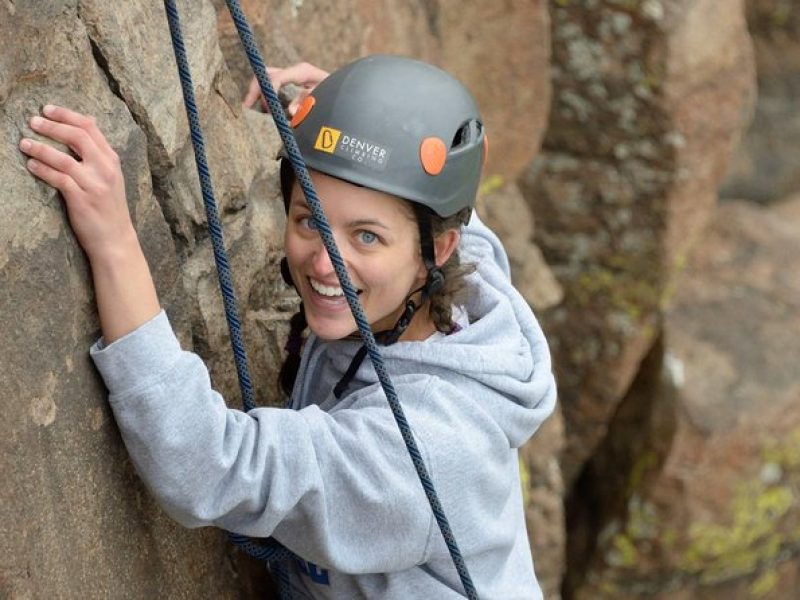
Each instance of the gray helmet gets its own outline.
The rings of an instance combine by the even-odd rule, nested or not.
[[[357,60],[334,72],[320,83],[301,105],[292,121],[296,139],[303,157],[310,168],[346,181],[391,194],[423,205],[445,218],[474,204],[487,145],[484,129],[475,101],[463,85],[441,69],[413,59],[397,56],[375,55]]]

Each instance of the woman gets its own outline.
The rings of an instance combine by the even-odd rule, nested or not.
[[[136,468],[165,509],[186,527],[213,525],[250,536],[273,536],[303,559],[294,564],[291,578],[296,598],[462,598],[461,586],[371,364],[364,362],[357,330],[306,201],[283,160],[281,176],[287,212],[285,273],[302,298],[302,312],[293,319],[292,346],[299,347],[306,324],[310,330],[298,365],[287,360],[282,376],[292,409],[258,408],[246,414],[228,408],[210,385],[207,370],[196,355],[182,351],[160,306],[127,210],[118,159],[90,118],[52,105],[30,123],[35,131],[71,146],[81,161],[33,140],[21,141],[32,173],[62,191],[73,228],[91,263],[104,338],[90,351],[109,389],[111,405]],[[370,323],[384,345],[384,359],[481,598],[540,598],[525,528],[517,451],[553,409],[555,392],[546,343],[531,310],[509,282],[507,258],[497,238],[471,213],[487,144],[473,98],[456,80],[435,67],[405,58],[378,56],[361,59],[328,76],[307,64],[271,72],[275,86],[297,83],[307,90],[292,119],[295,133],[351,279]]]

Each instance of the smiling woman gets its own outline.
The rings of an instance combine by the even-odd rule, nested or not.
[[[289,409],[256,408],[246,414],[229,408],[211,386],[206,367],[197,356],[181,349],[158,299],[128,213],[119,161],[90,117],[49,106],[32,124],[36,132],[70,145],[80,161],[37,141],[22,141],[31,172],[62,191],[71,223],[91,263],[104,338],[90,352],[109,389],[111,405],[134,464],[166,511],[187,527],[214,525],[248,536],[273,537],[301,558],[291,564],[290,582],[295,598],[459,599],[463,589],[373,367],[366,364],[354,321],[309,208],[283,159],[280,178],[287,212],[285,273],[302,297],[302,311],[292,319],[293,368],[282,371]],[[291,82],[311,91],[293,120],[296,139],[306,161],[344,263],[383,350],[385,364],[481,598],[541,599],[526,532],[517,452],[554,408],[555,390],[546,340],[530,308],[510,283],[508,261],[498,238],[471,214],[486,150],[485,132],[473,98],[459,82],[433,66],[400,57],[375,56],[356,61],[329,76],[308,64],[269,70],[276,88]]]
[[[391,330],[403,312],[406,302],[414,290],[421,290],[428,274],[419,249],[418,228],[413,210],[407,202],[385,193],[354,185],[318,172],[313,172],[312,177],[339,249],[369,321],[376,332]],[[295,184],[290,200],[285,238],[285,248],[292,279],[302,299],[308,326],[319,338],[331,340],[343,338],[356,332],[356,325],[338,281],[328,254],[313,223],[313,218],[299,188]],[[422,340],[437,330],[428,312],[421,312],[401,335],[400,340]],[[444,264],[454,251],[460,238],[459,232],[452,228],[435,239],[437,263]]]

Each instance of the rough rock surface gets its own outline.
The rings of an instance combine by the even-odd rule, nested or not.
[[[538,312],[557,305],[563,300],[563,290],[545,261],[539,248],[533,243],[534,231],[534,218],[517,184],[508,184],[499,189],[485,192],[478,200],[477,211],[482,220],[502,239],[509,258],[513,283],[528,302]]]
[[[609,436],[578,486],[583,492],[580,525],[591,534],[580,551],[573,545],[573,559],[582,558],[586,574],[569,582],[575,598],[657,598],[661,600],[781,599],[795,597],[800,577],[800,383],[796,364],[800,349],[800,268],[796,259],[800,250],[800,201],[796,200],[776,211],[739,203],[726,204],[715,214],[712,225],[691,258],[666,316],[663,339],[655,348],[611,424]]]
[[[94,115],[124,164],[130,208],[164,304],[186,348],[194,348],[210,359],[215,384],[238,404],[233,365],[223,339],[224,321],[213,275],[198,186],[188,145],[188,133],[163,8],[159,3],[61,0],[0,4],[0,38],[25,40],[6,47],[0,71],[0,122],[5,142],[0,147],[4,200],[0,207],[0,349],[3,422],[0,429],[3,482],[0,510],[0,597],[238,598],[251,586],[224,535],[216,530],[190,531],[177,527],[157,508],[133,472],[108,409],[103,388],[86,352],[99,332],[87,264],[69,229],[59,195],[27,174],[16,145],[21,135],[31,135],[25,124],[43,103],[58,103]],[[206,122],[211,165],[219,184],[223,215],[248,333],[254,377],[262,389],[274,388],[276,323],[282,324],[286,315],[272,300],[280,288],[266,269],[255,275],[257,265],[273,261],[282,220],[268,156],[275,151],[275,137],[256,115],[243,115],[216,40],[216,14],[209,2],[181,2],[189,54],[192,58],[198,100]],[[239,154],[249,160],[230,161]]]
[[[562,464],[568,485],[574,482],[584,462],[605,435],[608,422],[630,384],[658,329],[660,307],[690,243],[701,233],[716,200],[716,188],[753,96],[752,55],[740,0],[731,1],[722,12],[714,0],[572,2],[559,0],[551,4],[553,47],[553,107],[542,152],[522,185],[537,218],[536,239],[565,292],[565,302],[543,314],[544,325],[553,344],[568,443]]]
[[[762,202],[774,202],[800,190],[800,168],[797,157],[800,152],[800,115],[797,110],[797,101],[800,96],[800,4],[792,0],[747,0],[747,21],[753,39],[758,77],[758,97],[753,120],[735,155],[728,175],[720,193],[724,197],[746,199]]]

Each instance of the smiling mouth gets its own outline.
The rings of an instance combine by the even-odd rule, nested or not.
[[[325,285],[311,278],[308,278],[311,288],[317,293],[323,296],[331,298],[344,297],[344,290],[339,286],[331,286]],[[361,294],[362,290],[356,289],[357,294]]]

